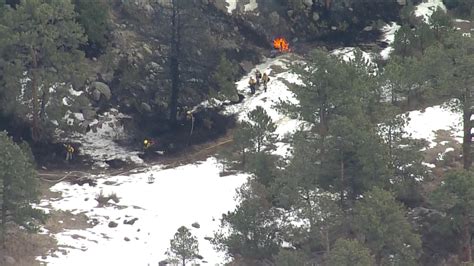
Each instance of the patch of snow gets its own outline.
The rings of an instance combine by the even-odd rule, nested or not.
[[[78,151],[81,154],[90,156],[95,162],[104,162],[110,160],[117,159],[140,165],[144,163],[142,159],[137,155],[141,152],[137,151],[131,150],[118,144],[117,141],[124,140],[128,137],[125,132],[123,125],[120,119],[129,118],[129,116],[122,114],[115,109],[111,109],[99,117],[99,120],[95,120],[88,125],[97,129],[95,133],[93,129],[84,134],[78,133],[66,140],[80,143],[81,145]],[[74,115],[77,119],[84,118],[81,114],[75,113]]]
[[[454,19],[455,22],[462,23],[470,23],[470,21],[468,20],[458,19]]]
[[[68,98],[67,97],[63,97],[62,101],[63,105],[67,106],[71,106],[70,105],[68,102]]]
[[[401,26],[394,22],[390,22],[392,23],[386,25],[381,29],[383,33],[383,38],[382,36],[381,41],[388,43],[388,46],[381,51],[380,54],[383,59],[386,60],[388,59],[390,54],[393,50],[392,44],[393,44],[396,32],[400,29]]]
[[[72,85],[69,89],[69,93],[74,96],[79,96],[83,94],[83,91],[77,91],[72,88]]]
[[[225,0],[227,4],[227,9],[228,13],[232,13],[232,11],[236,9],[237,5],[237,2],[240,0]]]
[[[73,185],[63,181],[50,188],[63,194],[63,200],[49,202],[54,209],[86,214],[91,219],[96,219],[99,223],[94,227],[84,230],[68,230],[55,235],[59,244],[69,252],[66,256],[58,252],[51,253],[46,259],[37,258],[52,265],[156,265],[167,256],[163,254],[169,247],[169,241],[180,226],[187,226],[198,239],[200,253],[210,265],[220,264],[225,261],[224,254],[214,250],[212,245],[203,237],[212,237],[214,231],[218,229],[222,214],[232,210],[236,207],[235,190],[245,183],[249,175],[243,174],[221,177],[219,175],[221,167],[215,158],[210,158],[199,164],[192,164],[170,169],[163,169],[155,166],[142,173],[125,176],[111,176],[98,179],[96,187]],[[101,192],[106,195],[116,193],[120,201],[112,206],[98,207],[94,197]],[[133,225],[124,224],[124,220],[129,220],[139,218]],[[119,225],[113,229],[107,225],[113,220]],[[201,226],[198,230],[190,225],[196,221]],[[151,173],[156,181],[149,184],[148,180]],[[125,241],[126,236],[131,241]],[[83,237],[72,237],[78,235]],[[71,246],[76,248],[65,248]]]
[[[257,0],[250,0],[250,3],[246,4],[244,7],[244,11],[246,12],[253,11],[258,8]]]
[[[331,54],[341,56],[343,60],[347,62],[348,61],[354,59],[354,53],[356,48],[352,47],[345,47],[343,48],[336,49],[332,51],[331,50]],[[375,64],[373,61],[373,55],[370,53],[363,51],[362,50],[362,55],[365,61],[366,61],[371,65],[375,66]]]
[[[424,0],[424,1],[415,7],[414,13],[416,17],[422,17],[425,22],[428,23],[431,16],[438,8],[440,8],[445,11],[447,10],[442,0]]]
[[[427,163],[426,162],[422,162],[422,166],[423,165],[429,168],[434,168],[437,166],[435,164]]]
[[[422,139],[426,139],[430,144],[431,149],[437,144],[434,141],[435,135],[435,131],[442,129],[447,130],[452,130],[456,141],[462,143],[462,123],[460,114],[438,104],[437,106],[429,107],[422,111],[413,111],[409,112],[409,116],[410,120],[405,129],[413,138]]]

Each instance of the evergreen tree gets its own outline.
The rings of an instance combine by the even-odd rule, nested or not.
[[[163,2],[157,1],[154,5],[155,12],[153,22],[160,27],[156,27],[157,37],[167,45],[168,49],[160,56],[159,60],[165,62],[167,66],[164,75],[157,77],[167,80],[166,87],[169,94],[168,100],[166,105],[168,112],[170,125],[173,127],[177,126],[177,119],[178,107],[189,104],[196,104],[195,100],[209,93],[209,82],[212,76],[208,74],[218,65],[219,53],[216,53],[217,48],[211,32],[210,24],[207,18],[204,7],[198,1],[178,0],[172,0]],[[194,103],[188,100],[194,98]]]
[[[250,123],[251,138],[255,146],[255,150],[257,153],[262,151],[265,147],[267,150],[271,150],[274,148],[273,144],[275,140],[275,134],[276,126],[273,122],[271,118],[262,107],[258,106],[248,114],[249,123]]]
[[[386,191],[376,187],[370,191],[366,192],[361,200],[357,202],[354,211],[355,213],[353,226],[354,230],[358,233],[366,246],[370,248],[375,257],[377,265],[385,265],[389,264],[404,265],[416,265],[417,258],[421,245],[420,237],[414,233],[405,215],[405,211],[402,205],[396,201],[392,193]]]
[[[4,44],[1,51],[2,60],[0,66],[2,73],[1,77],[4,84],[4,93],[1,99],[3,104],[2,108],[4,112],[13,113],[22,120],[28,122],[31,126],[33,140],[37,141],[47,135],[46,130],[57,128],[56,124],[61,123],[67,110],[64,101],[69,104],[65,98],[69,100],[71,86],[78,87],[83,84],[84,73],[81,69],[84,54],[77,49],[85,40],[83,29],[75,21],[74,7],[70,1],[56,0],[24,0],[14,9],[8,7],[0,21],[1,27],[5,32],[1,37],[0,43]],[[59,123],[51,123],[54,119]]]
[[[233,148],[240,156],[240,162],[245,168],[247,165],[249,156],[253,156],[253,159],[260,159],[264,161],[271,158],[263,156],[263,154],[274,149],[274,142],[276,138],[274,132],[276,130],[276,126],[263,108],[258,106],[248,114],[248,121],[241,122],[234,133],[234,143]],[[233,161],[232,157],[229,161]],[[262,156],[258,155],[260,152]],[[259,166],[254,164],[253,164],[253,166]],[[257,169],[254,167],[250,167],[252,168]]]
[[[225,251],[231,258],[242,257],[251,261],[260,261],[271,258],[278,253],[279,245],[280,244],[278,222],[275,217],[278,217],[278,211],[272,208],[272,204],[269,200],[270,194],[267,188],[255,181],[250,181],[238,191],[239,204],[235,210],[223,215],[221,221],[221,231],[216,233],[215,238],[215,244],[219,250]]]
[[[356,240],[338,239],[335,244],[330,253],[327,261],[327,265],[350,266],[370,266],[375,265],[374,261],[371,255],[369,250]]]
[[[309,261],[308,257],[304,252],[297,250],[280,249],[280,250],[276,256],[274,256],[275,265],[278,266],[293,266],[297,265],[302,266],[307,265],[306,263]]]
[[[183,266],[186,266],[186,263],[195,260],[198,256],[199,250],[198,246],[198,242],[196,238],[185,226],[181,226],[177,231],[174,236],[170,241],[170,248],[168,254],[173,262],[179,263]]]
[[[433,203],[442,211],[446,213],[446,217],[440,217],[440,219],[447,221],[446,224],[452,226],[455,232],[457,232],[458,238],[463,240],[459,243],[462,245],[462,260],[468,262],[472,262],[472,250],[471,241],[472,227],[474,223],[473,216],[474,218],[474,176],[471,172],[465,171],[457,171],[449,173],[437,190],[433,193],[432,198]]]
[[[3,245],[5,240],[5,234],[10,224],[15,224],[31,231],[37,229],[37,223],[43,221],[44,217],[43,212],[32,207],[32,203],[38,203],[38,192],[36,174],[27,155],[9,138],[5,132],[0,132],[0,147],[2,147],[2,151],[0,154],[0,206],[1,212],[0,217],[1,235],[0,235]]]
[[[87,36],[88,40],[88,46],[86,49],[86,53],[90,56],[96,56],[104,51],[107,46],[108,23],[109,11],[107,2],[103,0],[89,1],[74,0],[75,10],[78,14],[77,20],[83,27]]]
[[[212,79],[216,85],[215,86],[217,87],[213,93],[215,98],[222,101],[229,100],[233,102],[239,102],[239,97],[234,80],[237,73],[237,69],[235,65],[230,62],[225,56],[226,55],[221,55],[219,63],[217,67],[212,76]]]

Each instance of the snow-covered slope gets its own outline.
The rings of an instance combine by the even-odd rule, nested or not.
[[[96,120],[91,124],[92,130],[84,134],[77,133],[66,141],[76,142],[82,144],[78,152],[82,155],[90,156],[93,161],[95,161],[97,166],[106,167],[105,161],[116,159],[140,165],[143,164],[143,160],[138,156],[139,151],[135,151],[125,148],[116,142],[127,138],[121,119],[130,118],[114,109],[112,109],[107,112],[99,116],[99,120]]]
[[[409,112],[409,121],[405,129],[413,138],[427,140],[430,144],[430,148],[435,145],[434,138],[435,140],[435,131],[442,129],[452,132],[455,140],[461,143],[463,134],[462,127],[461,114],[450,110],[447,106],[437,105],[438,106],[429,107],[421,111],[415,111]]]
[[[423,2],[416,6],[415,9],[415,16],[420,17],[422,17],[425,22],[429,22],[429,19],[434,11],[436,11],[436,9],[440,8],[446,12],[446,8],[442,0],[423,0]]]
[[[198,239],[200,254],[209,265],[221,265],[225,261],[224,254],[213,249],[206,237],[211,237],[218,228],[221,214],[233,210],[237,203],[234,197],[236,189],[246,182],[249,175],[241,174],[220,177],[221,166],[215,158],[209,158],[204,162],[187,165],[171,169],[164,169],[159,166],[149,167],[142,172],[129,175],[111,176],[99,176],[96,187],[72,185],[63,182],[53,186],[50,190],[62,193],[63,198],[40,202],[40,206],[47,209],[64,210],[87,215],[91,219],[95,219],[97,223],[94,227],[84,230],[66,230],[55,235],[61,248],[41,260],[53,265],[155,265],[166,258],[165,252],[169,246],[169,241],[180,226],[187,226]],[[225,114],[236,114],[239,120],[246,120],[249,112],[258,106],[262,106],[276,123],[279,140],[277,154],[285,155],[290,147],[282,141],[286,134],[294,131],[304,123],[287,117],[276,110],[273,106],[281,99],[295,102],[294,96],[288,89],[289,84],[301,82],[296,75],[289,72],[288,64],[300,59],[290,54],[286,54],[276,58],[267,60],[241,79],[237,84],[237,90],[246,96],[242,103],[226,107]],[[414,138],[424,138],[433,143],[435,130],[452,128],[456,136],[460,136],[459,115],[439,106],[435,106],[422,111],[414,111],[409,114],[411,120],[406,129]],[[254,75],[256,69],[271,75],[267,93],[260,89],[252,96],[247,84],[250,77]],[[105,196],[115,192],[121,201],[104,207],[97,207],[97,203],[94,199],[101,191]],[[138,218],[132,225],[123,223]],[[190,226],[196,222],[200,225],[199,229]],[[117,227],[108,227],[111,222],[117,223]]]
[[[97,186],[93,187],[88,185],[78,186],[63,182],[53,186],[50,190],[63,193],[61,199],[40,202],[41,208],[70,211],[76,214],[84,213],[91,219],[95,219],[98,225],[85,230],[67,230],[55,235],[62,250],[51,253],[46,259],[41,259],[51,265],[157,265],[159,261],[166,259],[165,252],[169,246],[169,241],[180,226],[187,226],[198,239],[200,252],[209,265],[222,264],[225,260],[223,253],[215,251],[209,241],[203,238],[213,236],[213,232],[218,230],[220,216],[225,212],[233,210],[237,204],[234,198],[235,190],[246,182],[248,174],[240,174],[220,177],[221,166],[215,158],[210,158],[204,162],[187,165],[172,169],[163,169],[159,166],[151,167],[138,174],[114,176],[97,176]],[[237,83],[238,90],[246,97],[241,104],[230,106],[224,111],[228,114],[237,114],[239,119],[243,120],[247,119],[247,113],[257,106],[262,106],[277,124],[277,133],[280,139],[277,153],[285,155],[288,147],[280,140],[288,133],[297,129],[301,122],[287,118],[273,107],[280,99],[294,101],[292,93],[288,91],[287,82],[299,82],[298,77],[288,72],[288,64],[297,58],[290,54],[286,54],[277,58],[268,60],[255,68],[271,75],[267,93],[261,87],[255,95],[249,95],[248,78],[255,73],[255,69]],[[115,192],[120,199],[119,203],[99,208],[94,198],[101,192],[106,196]],[[195,221],[200,225],[199,229],[190,227]],[[123,223],[138,218],[133,225]],[[109,227],[110,222],[118,223],[117,227]],[[97,142],[104,141],[96,134]],[[95,154],[91,144],[89,152]],[[126,151],[115,151],[118,155]],[[99,151],[105,149],[98,146]]]

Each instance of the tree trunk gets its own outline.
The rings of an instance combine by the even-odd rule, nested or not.
[[[180,86],[180,72],[179,68],[180,50],[180,23],[179,16],[180,18],[178,2],[177,0],[173,0],[172,5],[172,13],[171,22],[172,26],[171,35],[171,40],[170,44],[171,48],[170,64],[171,86],[171,92],[169,109],[170,115],[170,125],[175,128],[177,124],[176,120],[177,113],[179,92]]]
[[[186,266],[185,261],[186,263],[186,260],[183,255],[182,262],[182,266]]]
[[[342,149],[341,147],[341,153],[340,170],[341,185],[340,192],[340,199],[341,209],[345,210],[344,209],[344,184],[345,186],[344,177],[344,161]]]
[[[31,68],[32,76],[31,80],[32,94],[32,120],[33,118],[31,130],[32,138],[33,141],[38,141],[40,136],[39,123],[38,124],[39,120],[38,114],[39,116],[38,95],[38,86],[37,81],[38,83],[37,70],[37,57],[35,49],[32,47],[30,48],[32,63],[32,70]]]
[[[471,262],[472,260],[472,252],[471,241],[470,226],[469,219],[468,215],[464,214],[463,217],[463,241],[464,261],[467,262]]]
[[[6,195],[5,182],[6,181],[2,180],[2,185],[1,189],[2,193],[1,214],[1,242],[2,248],[5,248],[6,228],[7,211],[6,208]]]
[[[463,106],[463,168],[467,170],[469,170],[472,164],[471,145],[472,140],[471,139],[471,123],[470,119],[471,113],[471,100],[470,93],[468,89],[466,89],[465,94]]]
[[[330,8],[332,0],[325,0],[325,8],[328,9]]]

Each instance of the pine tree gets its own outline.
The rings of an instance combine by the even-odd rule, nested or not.
[[[70,96],[71,86],[78,87],[84,83],[84,73],[81,69],[84,54],[77,48],[86,41],[82,27],[75,22],[76,14],[70,1],[56,0],[24,0],[14,9],[8,7],[0,21],[1,27],[5,32],[0,38],[0,43],[4,44],[0,52],[2,59],[0,66],[5,92],[2,99],[4,112],[13,113],[22,120],[28,122],[31,126],[33,140],[37,141],[44,137],[47,129],[53,129],[57,127],[52,121],[61,122],[67,110],[64,106],[65,97]]]
[[[212,80],[214,80],[216,87],[214,94],[216,99],[223,101],[225,100],[229,100],[233,102],[238,102],[239,98],[234,80],[235,76],[236,76],[237,70],[236,66],[229,61],[225,56],[226,55],[221,55],[219,63],[215,71],[212,76]]]
[[[369,250],[356,240],[338,239],[335,244],[333,248],[329,254],[327,265],[350,266],[371,266],[376,265],[371,255]]]
[[[273,150],[273,144],[275,140],[275,134],[276,126],[273,122],[271,118],[263,108],[258,106],[248,114],[250,124],[251,138],[255,146],[255,150],[257,153],[261,151],[265,148],[268,150]]]
[[[432,202],[442,211],[446,213],[446,217],[440,217],[440,219],[446,220],[450,226],[454,226],[454,230],[459,236],[457,237],[463,240],[459,243],[462,245],[462,260],[468,262],[472,262],[472,247],[471,242],[472,226],[474,223],[474,176],[472,172],[464,171],[458,171],[449,173],[440,186],[432,195]]]
[[[375,257],[377,265],[395,264],[398,265],[416,265],[417,256],[421,246],[420,237],[414,233],[407,219],[402,205],[396,201],[392,193],[376,187],[370,191],[366,192],[361,200],[357,202],[354,211],[355,213],[353,226],[354,230],[358,233],[366,246],[370,248]]]
[[[273,209],[270,200],[270,194],[267,188],[255,181],[250,181],[238,191],[239,204],[235,210],[223,215],[221,221],[221,230],[215,234],[215,244],[218,249],[226,252],[229,256],[234,258],[241,257],[250,261],[260,261],[266,259],[270,259],[278,253],[279,245],[279,231],[277,219],[278,215],[278,211]]]
[[[107,46],[108,23],[108,19],[109,13],[107,2],[102,0],[88,1],[74,0],[75,11],[78,13],[77,21],[82,25],[84,29],[88,39],[88,47],[89,51],[88,56],[96,56],[104,51]],[[88,52],[86,49],[86,53]]]
[[[5,240],[5,234],[10,224],[15,224],[34,232],[39,221],[43,221],[44,215],[42,211],[33,208],[31,204],[38,201],[38,194],[36,174],[27,155],[9,138],[5,132],[0,132],[0,147],[2,147],[2,151],[0,155],[0,207],[1,211],[0,218],[1,235],[0,236],[3,244]]]
[[[186,266],[186,263],[195,260],[198,256],[199,251],[198,242],[196,238],[185,226],[181,226],[177,231],[174,236],[170,241],[170,248],[168,254],[172,261],[176,261],[178,263],[182,263],[182,266]]]

